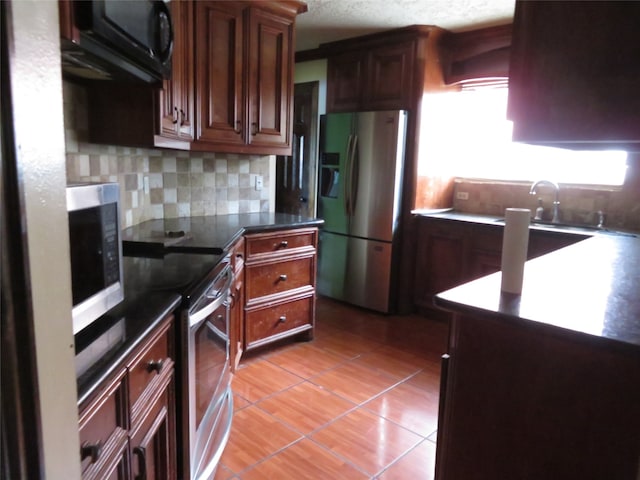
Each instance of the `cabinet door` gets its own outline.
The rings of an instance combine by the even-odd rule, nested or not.
[[[183,140],[192,140],[194,135],[193,129],[194,109],[194,72],[193,49],[193,2],[182,0],[171,8],[174,15],[174,35],[175,41],[173,57],[172,77],[173,81],[173,99],[177,108],[175,112],[176,116],[178,137]]]
[[[249,8],[249,69],[248,80],[250,129],[248,143],[254,146],[290,147],[290,121],[292,114],[293,82],[293,52],[292,47],[293,21],[256,8]]]
[[[414,42],[410,41],[377,48],[370,51],[368,55],[368,61],[365,94],[363,101],[363,110],[404,109],[411,108],[412,89],[413,77]]]
[[[416,269],[414,298],[416,305],[424,307],[431,308],[433,295],[458,285],[464,281],[466,268],[466,256],[468,251],[467,240],[470,230],[458,225],[454,225],[450,222],[424,221],[418,225],[418,249],[416,257]]]
[[[173,0],[170,6],[174,29],[174,46],[172,58],[172,70],[171,79],[163,81],[163,88],[160,93],[160,136],[188,140],[193,139],[193,60],[191,56],[193,49],[193,39],[191,27],[193,21],[192,2],[181,0]]]
[[[470,281],[477,278],[494,273],[501,270],[502,241],[503,237],[503,227],[483,225],[473,225],[470,230],[469,235],[470,250],[468,260],[468,270],[463,281]]]
[[[509,87],[509,116],[514,122],[513,139],[519,141],[568,147],[578,149],[617,148],[640,150],[640,97],[637,93],[640,76],[638,61],[640,57],[640,29],[637,22],[640,17],[640,2],[539,2],[517,1],[515,11]]]
[[[349,52],[339,55],[330,58],[328,62],[327,83],[327,112],[350,112],[357,111],[361,108],[362,94],[362,86],[364,82],[365,56],[359,51],[355,52]]]
[[[148,413],[142,421],[138,430],[131,438],[130,444],[132,451],[132,466],[133,478],[148,480],[156,479],[161,480],[165,479],[176,478],[176,472],[174,460],[175,449],[172,438],[173,416],[169,399],[169,388],[163,392],[149,409]]]
[[[126,428],[128,420],[126,401],[125,370],[121,370],[117,376],[103,386],[98,396],[89,403],[81,407],[79,414],[79,435],[81,448],[80,455],[82,478],[87,480],[111,478],[124,480],[128,478],[129,464],[129,453]]]
[[[196,103],[198,123],[196,133],[196,141],[200,141],[236,145],[244,145],[246,136],[245,111],[243,88],[243,7],[233,2],[210,2],[200,1],[195,3],[196,28],[195,33],[196,65]]]

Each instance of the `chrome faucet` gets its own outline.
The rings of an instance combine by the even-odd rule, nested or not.
[[[560,189],[559,185],[555,182],[547,180],[539,180],[534,182],[530,190],[529,195],[537,195],[536,187],[541,184],[547,184],[551,186],[555,189],[555,199],[553,203],[553,214],[552,223],[559,223],[559,204],[560,206],[559,197],[559,193]]]

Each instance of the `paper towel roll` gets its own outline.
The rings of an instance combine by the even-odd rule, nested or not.
[[[529,228],[531,212],[529,209],[507,208],[505,211],[505,226],[503,236],[503,242],[501,264],[502,275],[501,290],[508,293],[520,294],[522,291],[524,267],[527,257],[529,234]]]

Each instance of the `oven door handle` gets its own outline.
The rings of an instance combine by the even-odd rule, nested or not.
[[[227,279],[223,288],[219,290],[220,294],[198,310],[188,315],[188,320],[189,328],[192,328],[200,323],[224,303],[227,299],[228,295],[233,279],[230,268],[226,273]]]

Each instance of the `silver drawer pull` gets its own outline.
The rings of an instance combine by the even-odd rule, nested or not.
[[[280,275],[279,276],[279,281],[285,281],[287,280],[287,276],[286,274],[282,274]]]
[[[162,369],[164,364],[164,360],[159,360],[157,361],[152,361],[148,362],[147,367],[147,371],[150,372],[156,371],[159,375]]]
[[[284,248],[286,248],[288,245],[288,241],[284,240],[280,242],[279,247]]]
[[[285,323],[286,321],[286,316],[282,315],[284,316],[280,316],[278,320],[278,323]]]

